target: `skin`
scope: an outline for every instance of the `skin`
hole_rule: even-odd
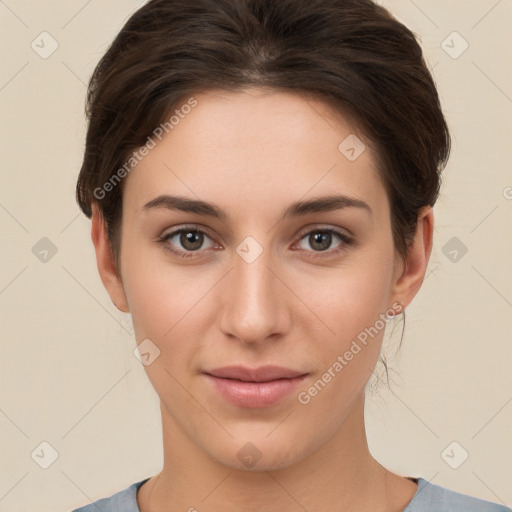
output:
[[[249,410],[229,403],[213,389],[201,371],[232,364],[256,367],[270,363],[309,373],[297,392],[309,389],[350,346],[353,340],[398,301],[405,307],[413,300],[424,278],[432,246],[433,210],[427,206],[420,212],[416,234],[406,261],[400,259],[393,246],[389,202],[374,162],[374,155],[363,135],[324,103],[292,92],[259,88],[233,93],[212,91],[195,95],[198,105],[130,172],[124,185],[121,254],[121,269],[115,270],[101,212],[95,206],[92,221],[92,235],[100,276],[115,306],[132,315],[137,344],[148,337],[160,349],[160,356],[144,368],[160,399],[164,446],[164,468],[140,488],[137,498],[141,512],[222,511],[403,511],[417,490],[417,483],[384,468],[369,453],[364,424],[364,389],[379,357],[384,328],[307,404],[298,403],[296,391],[270,407]],[[367,202],[373,213],[351,207],[280,220],[282,212],[292,203],[335,193],[344,194]],[[144,205],[161,194],[173,194],[215,203],[227,213],[223,221],[205,215],[162,208],[143,211]],[[196,253],[177,236],[161,244],[156,239],[191,223],[208,232]],[[329,227],[354,236],[355,245],[346,245],[334,235],[323,252],[308,235]],[[352,163],[337,148],[349,134],[357,134],[367,149]],[[248,264],[235,250],[248,235],[256,239],[263,251],[256,260]],[[250,441],[262,455],[254,467],[247,467],[236,454]],[[165,244],[192,256],[183,260],[165,250]]]

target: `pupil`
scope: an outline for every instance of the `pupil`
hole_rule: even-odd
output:
[[[323,232],[325,233],[315,233],[315,234],[311,236],[311,238],[310,242],[313,241],[312,246],[313,248],[316,243],[320,244],[320,246],[319,250],[323,250],[327,249],[330,245],[331,239],[331,234],[329,233]]]

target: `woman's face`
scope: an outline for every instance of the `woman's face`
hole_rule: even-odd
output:
[[[390,205],[369,148],[353,137],[355,130],[323,104],[292,93],[253,89],[238,93],[207,93],[194,96],[197,103],[127,176],[124,190],[121,253],[121,274],[126,300],[133,319],[137,343],[147,339],[142,346],[147,374],[160,398],[165,429],[225,465],[241,468],[283,468],[305,458],[341,432],[343,425],[362,398],[366,384],[378,360],[387,312],[392,316],[395,300],[403,300],[393,287],[403,265],[394,253],[390,220]],[[255,370],[267,365],[279,366],[299,376],[291,380],[291,373],[221,373],[218,369],[232,365]],[[344,206],[339,196],[345,196],[358,203]],[[337,200],[323,205],[314,201],[337,196]],[[180,197],[180,203],[165,196]]]

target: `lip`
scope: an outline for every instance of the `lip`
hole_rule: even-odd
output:
[[[271,406],[292,392],[304,379],[308,374],[304,372],[297,371],[282,367],[272,365],[268,365],[253,369],[241,366],[229,366],[203,372],[216,390],[228,401],[240,407],[256,409]]]

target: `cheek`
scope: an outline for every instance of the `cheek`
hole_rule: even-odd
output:
[[[194,313],[194,306],[207,291],[206,284],[209,280],[207,276],[191,266],[179,266],[168,261],[163,248],[156,247],[152,242],[136,240],[136,235],[127,230],[123,240],[122,257],[123,283],[138,340],[142,338],[164,339],[172,336],[175,330],[183,323],[189,322]]]
[[[371,376],[379,357],[384,334],[389,321],[385,316],[389,308],[389,270],[384,257],[379,264],[359,266],[355,266],[335,280],[331,281],[330,287],[325,287],[323,293],[315,292],[308,297],[316,299],[316,306],[321,313],[322,320],[335,332],[326,336],[325,326],[319,327],[310,336],[318,341],[313,356],[317,358],[317,371],[306,387],[302,388],[297,400],[312,419],[312,429],[329,428],[321,425],[327,413],[331,419],[330,426],[337,425],[343,421],[353,402],[359,397]]]
[[[357,262],[332,272],[323,280],[307,283],[298,279],[296,283],[307,284],[299,292],[307,301],[320,320],[311,323],[313,331],[309,331],[308,338],[317,341],[312,357],[316,357],[318,372],[315,376],[315,385],[310,390],[304,389],[306,393],[305,399],[316,403],[315,407],[332,407],[333,411],[345,412],[348,402],[362,390],[368,381],[376,365],[380,352],[384,333],[389,322],[385,316],[390,307],[389,300],[391,289],[392,253],[379,254],[375,251],[372,255],[361,254],[361,259]]]
[[[159,273],[148,271],[140,273],[136,270],[130,276],[125,287],[132,316],[137,339],[141,336],[152,338],[159,340],[164,344],[173,339],[182,338],[188,334],[190,336],[194,325],[197,326],[197,319],[199,311],[205,306],[201,304],[208,292],[210,279],[194,280],[190,275],[177,271],[173,272]]]
[[[207,292],[208,288],[204,283],[192,285],[190,277],[177,270],[171,272],[169,268],[154,266],[145,267],[143,258],[136,259],[134,254],[130,265],[127,260],[125,288],[132,316],[137,344],[147,339],[151,340],[150,348],[157,356],[151,363],[145,366],[145,372],[164,405],[172,403],[175,409],[190,407],[190,398],[184,390],[181,384],[187,381],[191,373],[195,371],[193,365],[198,347],[198,333],[202,327],[197,323],[198,308],[201,304],[201,299]]]
[[[159,396],[166,402],[169,397],[178,402],[183,398],[183,405],[187,405],[187,396],[182,396],[183,390],[178,383],[186,382],[197,369],[197,361],[203,345],[201,341],[208,337],[207,332],[215,318],[215,305],[212,301],[212,289],[219,280],[219,276],[206,266],[201,270],[193,266],[179,266],[171,264],[153,251],[133,250],[125,259],[124,286],[130,308],[137,344],[148,338],[158,349],[158,358],[145,368],[148,376]]]
[[[295,294],[303,300],[311,312],[308,318],[314,320],[311,324],[324,339],[327,334],[334,344],[338,348],[353,338],[366,328],[372,326],[380,316],[389,309],[389,300],[391,289],[391,260],[384,255],[372,261],[351,262],[324,273],[316,273],[308,277],[299,274],[292,276]]]

